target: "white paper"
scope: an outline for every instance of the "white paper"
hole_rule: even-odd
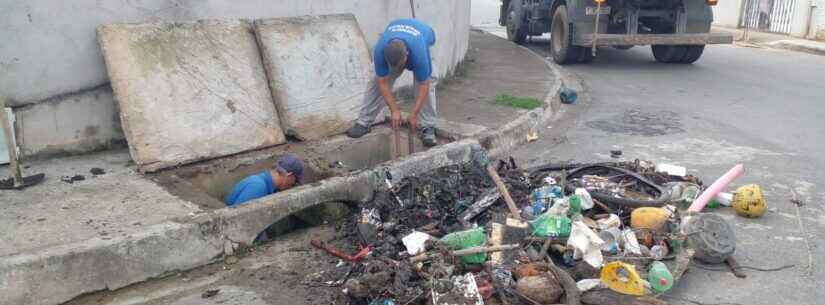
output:
[[[426,241],[432,238],[432,236],[422,232],[415,231],[410,234],[402,238],[402,242],[407,249],[407,253],[411,255],[416,255],[425,251],[426,250],[425,245]]]

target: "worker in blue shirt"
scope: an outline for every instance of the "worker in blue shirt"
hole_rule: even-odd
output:
[[[293,154],[286,154],[277,159],[274,169],[265,171],[254,175],[249,176],[236,183],[231,191],[224,199],[224,203],[228,206],[238,205],[254,199],[260,198],[277,192],[286,190],[303,181],[303,163],[300,158]]]
[[[423,143],[427,146],[433,146],[437,144],[435,134],[436,106],[436,98],[435,93],[436,81],[429,48],[435,43],[435,33],[431,27],[416,19],[398,19],[391,22],[384,31],[374,47],[373,56],[376,78],[367,92],[359,116],[354,126],[347,131],[347,135],[353,138],[358,138],[370,132],[373,121],[382,110],[385,105],[389,108],[391,128],[395,129],[399,128],[402,120],[397,102],[392,93],[392,89],[396,79],[402,74],[405,69],[414,72],[415,102],[407,118],[410,128],[418,128]]]

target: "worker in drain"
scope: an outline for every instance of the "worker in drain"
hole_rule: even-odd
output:
[[[429,47],[435,44],[435,33],[431,27],[416,19],[399,19],[391,22],[381,35],[374,48],[373,55],[376,77],[368,89],[358,118],[353,127],[347,131],[347,135],[353,138],[358,138],[370,132],[373,121],[386,104],[389,109],[392,129],[400,128],[402,118],[397,101],[392,92],[393,86],[397,78],[406,70],[412,71],[414,79],[415,102],[407,118],[410,127],[418,130],[423,143],[427,146],[436,146],[435,128],[436,112],[436,97],[435,92],[436,82]]]
[[[277,159],[274,169],[261,172],[261,173],[249,176],[236,183],[232,190],[224,199],[224,203],[228,206],[238,205],[254,199],[260,198],[277,192],[286,190],[302,182],[304,166],[302,160],[294,154],[286,154]]]

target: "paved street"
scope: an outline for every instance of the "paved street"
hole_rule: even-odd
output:
[[[825,268],[821,259],[825,253],[825,190],[821,186],[825,181],[825,145],[823,141],[825,108],[820,104],[825,98],[825,57],[778,50],[726,45],[708,47],[700,60],[692,65],[668,65],[655,63],[649,47],[638,47],[625,51],[604,48],[592,64],[565,66],[565,70],[581,80],[583,97],[574,105],[564,107],[559,119],[545,128],[541,139],[518,150],[514,155],[517,159],[530,164],[569,160],[584,161],[610,160],[609,150],[622,150],[624,159],[643,159],[684,165],[708,184],[736,163],[745,163],[747,173],[733,184],[757,183],[762,186],[771,209],[764,218],[752,220],[735,216],[731,208],[718,211],[735,224],[738,241],[736,256],[742,265],[767,268],[793,264],[793,268],[772,272],[747,271],[748,279],[738,279],[728,272],[716,272],[692,268],[670,296],[710,304],[823,304],[825,293],[820,288],[825,282]],[[546,39],[537,39],[527,46],[546,57],[549,46]],[[806,204],[798,209],[790,203],[794,192]],[[685,300],[669,299],[672,304],[692,304]]]

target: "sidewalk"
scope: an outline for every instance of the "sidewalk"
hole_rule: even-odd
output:
[[[729,32],[733,34],[735,43],[740,44],[751,44],[760,46],[808,53],[816,55],[821,55],[825,56],[825,42],[798,38],[785,35],[752,31],[748,33],[749,38],[747,42],[743,41],[744,31],[741,29],[737,29],[725,27],[713,27],[714,30]]]
[[[272,196],[277,198],[257,201],[236,209],[210,208],[215,202],[199,202],[198,194],[186,196],[170,191],[169,185],[161,186],[157,179],[138,174],[127,150],[118,150],[27,163],[23,174],[46,173],[45,183],[19,191],[0,191],[0,277],[0,304],[61,304],[81,294],[102,290],[116,289],[178,270],[186,270],[207,264],[233,252],[242,236],[255,236],[254,228],[269,225],[261,222],[279,213],[292,214],[314,201],[324,202],[333,201],[325,197],[344,189],[353,201],[368,194],[359,193],[368,180],[371,170],[355,171],[347,176],[333,177]],[[473,30],[470,36],[471,49],[465,62],[453,77],[442,82],[438,92],[438,109],[446,130],[454,125],[475,127],[475,134],[483,134],[488,141],[492,137],[519,136],[516,140],[505,140],[512,146],[524,139],[520,128],[526,114],[536,118],[535,112],[493,104],[497,94],[531,97],[547,103],[560,81],[542,58],[501,38]],[[478,142],[455,141],[403,159],[381,164],[395,171],[424,171],[448,162],[461,162],[468,157],[467,143]],[[270,153],[258,151],[229,157],[239,159]],[[0,166],[0,178],[10,177],[8,166]],[[103,168],[104,174],[93,175],[91,168]],[[348,141],[338,135],[334,141]]]

